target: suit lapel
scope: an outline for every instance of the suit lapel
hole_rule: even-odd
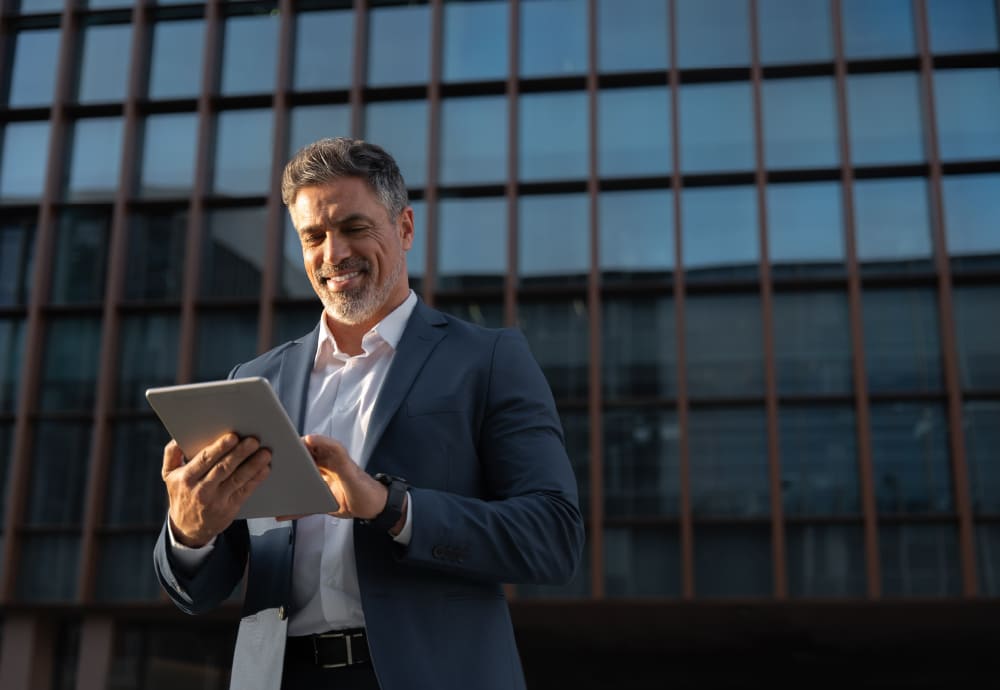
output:
[[[319,321],[311,333],[297,340],[294,345],[287,348],[282,359],[280,370],[273,383],[278,397],[299,433],[303,434],[309,378],[314,363],[319,333]]]

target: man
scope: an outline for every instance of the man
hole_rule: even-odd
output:
[[[187,461],[173,441],[164,450],[163,471],[170,511],[154,553],[160,583],[182,611],[198,614],[230,597],[249,561],[245,599],[233,664],[232,689],[365,688],[524,688],[524,682],[501,582],[562,583],[573,577],[584,539],[576,491],[551,393],[522,336],[515,331],[482,329],[428,308],[408,288],[406,257],[415,229],[403,179],[393,159],[380,147],[354,139],[323,139],[301,150],[285,167],[281,192],[301,241],[306,271],[325,310],[313,332],[235,368],[230,377],[265,376],[272,384],[341,508],[335,514],[282,519],[234,520],[240,506],[267,475],[271,455],[253,439],[225,435]]]

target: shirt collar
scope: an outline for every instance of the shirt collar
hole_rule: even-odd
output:
[[[396,308],[364,335],[363,346],[369,344],[373,336],[389,345],[394,351],[397,347],[407,323],[417,303],[417,297],[411,289],[407,298]],[[333,355],[345,359],[348,357],[343,355],[327,325],[324,314],[320,316],[320,330],[316,353],[314,359],[314,365],[322,361],[324,348]],[[366,352],[370,348],[365,347]]]

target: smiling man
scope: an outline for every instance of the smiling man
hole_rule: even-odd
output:
[[[235,367],[230,377],[264,376],[271,381],[340,507],[336,514],[300,516],[293,520],[234,520],[240,506],[267,475],[270,456],[254,439],[226,435],[187,460],[172,441],[164,450],[163,473],[171,508],[153,556],[162,586],[180,608],[192,614],[207,611],[228,598],[247,569],[247,585],[232,671],[233,690],[465,688],[518,689],[524,681],[501,583],[564,583],[578,566],[584,536],[576,489],[551,393],[520,332],[482,329],[426,307],[408,287],[406,260],[416,230],[403,179],[393,158],[378,146],[355,139],[323,139],[300,150],[285,168],[281,192],[301,241],[305,268],[324,309],[313,332]]]

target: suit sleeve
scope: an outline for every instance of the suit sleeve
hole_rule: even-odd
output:
[[[499,582],[519,583],[562,584],[571,579],[578,565],[584,544],[583,520],[579,510],[575,477],[565,450],[562,430],[550,389],[522,334],[516,331],[503,331],[496,341],[491,364],[485,411],[476,456],[467,461],[481,463],[486,488],[483,497],[464,496],[437,490],[413,487],[410,491],[415,523],[410,544],[401,554],[402,561],[444,570],[463,576]]]

